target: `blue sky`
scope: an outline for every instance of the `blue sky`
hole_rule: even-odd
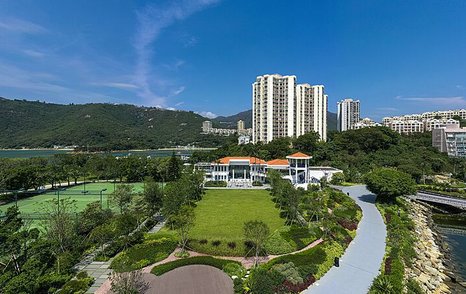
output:
[[[251,84],[258,75],[269,73],[295,74],[300,82],[325,85],[331,111],[335,110],[337,101],[347,97],[361,99],[362,115],[380,120],[383,116],[443,109],[466,108],[466,0],[433,1],[292,1],[209,0],[131,1],[113,0],[85,1],[63,0],[0,0],[0,96],[68,104],[94,102],[126,103],[196,111],[200,113],[227,115],[251,108]]]

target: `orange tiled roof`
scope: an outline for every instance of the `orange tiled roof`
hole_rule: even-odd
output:
[[[224,164],[229,164],[231,160],[245,160],[243,161],[249,160],[249,163],[252,164],[265,164],[267,163],[263,160],[255,157],[223,157],[225,158],[220,158],[217,162],[217,163]]]
[[[267,165],[289,165],[289,163],[287,159],[273,159],[275,160],[271,160],[267,162]]]
[[[286,157],[296,158],[309,157],[310,157],[312,156],[305,154],[301,152],[297,152],[293,154]]]

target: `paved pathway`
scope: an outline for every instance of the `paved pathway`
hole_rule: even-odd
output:
[[[358,294],[367,293],[370,286],[374,278],[378,275],[385,251],[386,228],[381,215],[374,204],[375,199],[375,195],[371,194],[364,186],[341,187],[342,191],[346,193],[349,192],[351,196],[361,208],[363,216],[359,225],[355,239],[353,240],[340,260],[340,267],[332,267],[322,278],[302,293],[311,294],[329,293],[336,294]]]

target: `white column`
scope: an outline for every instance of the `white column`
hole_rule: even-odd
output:
[[[308,175],[308,164],[309,160],[305,160],[305,183],[307,184],[309,182]]]

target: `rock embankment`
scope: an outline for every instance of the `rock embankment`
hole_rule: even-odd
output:
[[[429,294],[432,293],[438,294],[443,293],[451,293],[450,289],[444,282],[449,279],[445,273],[446,269],[444,263],[444,255],[441,250],[440,246],[435,242],[439,235],[431,229],[432,222],[430,210],[422,205],[414,202],[412,202],[410,214],[415,226],[413,233],[417,236],[417,241],[414,248],[417,256],[413,261],[412,265],[407,267],[406,273],[407,277],[416,280],[424,291]]]

